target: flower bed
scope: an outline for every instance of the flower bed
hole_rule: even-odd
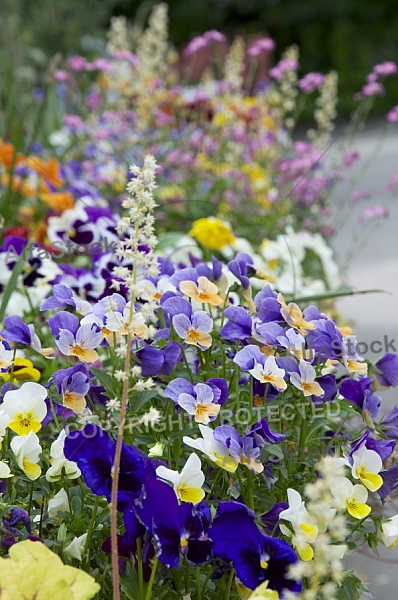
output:
[[[177,87],[175,55],[166,60],[165,11],[161,4],[133,54],[127,45],[124,21],[114,20],[108,58],[70,57],[67,68],[50,72],[82,114],[64,114],[62,127],[50,135],[51,150],[35,143],[33,152],[2,141],[1,152],[4,222],[0,279],[0,376],[3,381],[0,411],[3,553],[0,570],[37,561],[30,590],[4,574],[5,592],[31,598],[51,587],[62,598],[202,599],[359,598],[365,588],[355,574],[345,572],[342,560],[350,550],[366,542],[375,551],[380,542],[392,548],[398,540],[397,518],[383,519],[381,507],[398,485],[396,458],[396,410],[380,421],[381,389],[398,385],[398,358],[389,352],[375,364],[361,357],[354,332],[323,305],[310,304],[344,292],[329,244],[330,191],[342,174],[324,162],[324,149],[333,127],[336,75],[309,74],[298,85],[306,95],[320,89],[311,141],[292,142],[291,132],[297,116],[297,49],[291,48],[277,65],[271,67],[272,40],[264,37],[245,48],[240,37],[229,48],[223,35],[213,31],[191,41],[182,58],[184,80]],[[213,50],[225,66],[222,80],[200,67],[198,52]],[[368,83],[380,86],[379,78],[395,70],[387,62]],[[340,160],[348,169],[356,158],[344,145]],[[360,112],[369,109],[370,89],[364,88]]]

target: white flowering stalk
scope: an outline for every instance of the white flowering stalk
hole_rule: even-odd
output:
[[[338,86],[338,75],[336,71],[332,71],[326,75],[318,98],[316,101],[317,107],[314,113],[314,117],[317,124],[316,130],[309,130],[307,135],[313,142],[316,147],[321,147],[328,143],[335,126],[334,121],[337,114],[336,109]]]
[[[297,86],[298,75],[297,74],[297,68],[299,57],[299,49],[297,45],[292,45],[285,50],[280,61],[284,66],[278,79],[278,90],[271,95],[270,100],[272,104],[276,105],[273,109],[273,116],[288,129],[292,130],[295,124],[294,113],[296,111],[298,91]]]
[[[107,51],[112,55],[120,51],[130,50],[130,46],[128,38],[127,19],[123,16],[119,16],[117,17],[112,17],[110,29],[108,33],[108,38]]]
[[[243,39],[240,37],[236,37],[231,45],[225,60],[224,73],[224,79],[229,85],[231,91],[237,94],[242,91],[243,85],[243,81],[245,50],[245,45]]]
[[[131,266],[115,266],[113,273],[119,280],[115,280],[113,286],[119,290],[122,283],[128,288],[130,297],[124,327],[126,334],[126,343],[122,342],[119,348],[118,356],[124,356],[124,371],[117,371],[117,378],[123,382],[123,389],[120,410],[120,417],[114,462],[111,503],[111,530],[114,600],[120,600],[120,593],[118,563],[117,530],[117,496],[121,453],[126,417],[126,410],[128,394],[132,389],[145,389],[143,385],[130,388],[130,379],[138,376],[135,368],[130,366],[131,358],[131,345],[136,332],[138,317],[140,322],[140,330],[156,308],[151,296],[151,288],[147,288],[139,279],[140,272],[145,270],[146,274],[156,276],[158,272],[158,263],[153,251],[157,242],[154,232],[154,220],[153,211],[156,205],[153,196],[153,191],[156,186],[155,180],[156,164],[155,158],[151,155],[146,155],[143,167],[132,166],[131,171],[134,177],[127,186],[127,191],[132,195],[123,202],[123,208],[127,209],[127,215],[121,218],[117,226],[118,233],[121,237],[118,243],[116,253],[119,259],[127,261]],[[135,305],[137,299],[147,301],[138,313]],[[151,330],[146,328],[146,337],[150,337]],[[146,247],[145,252],[141,248],[144,243]]]
[[[149,18],[148,26],[138,39],[135,51],[138,61],[133,83],[133,92],[136,101],[135,110],[137,117],[137,126],[143,130],[146,129],[153,115],[153,108],[158,104],[157,96],[153,87],[153,83],[156,78],[164,80],[165,73],[167,66],[167,62],[166,58],[168,50],[168,7],[164,2],[154,7]]]
[[[138,76],[147,79],[162,75],[165,68],[166,62],[165,58],[168,50],[168,8],[166,3],[160,3],[154,7],[150,15],[147,28],[139,38],[136,49],[136,53],[138,60]]]
[[[310,538],[308,525],[302,528],[302,538],[300,540],[299,527],[295,528],[293,519],[294,542],[301,558],[298,563],[291,566],[289,573],[292,578],[306,578],[310,586],[297,595],[286,592],[286,600],[318,600],[331,600],[336,597],[338,586],[344,577],[344,570],[342,560],[347,550],[347,546],[338,542],[346,537],[347,531],[343,509],[331,492],[334,483],[344,467],[339,459],[334,457],[325,457],[315,466],[320,476],[315,483],[306,486],[305,491],[306,495],[309,499],[306,503],[305,508],[301,506],[301,511],[305,511],[305,520],[318,533]],[[310,543],[312,551],[301,557],[300,550]]]

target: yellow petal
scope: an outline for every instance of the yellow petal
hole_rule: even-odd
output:
[[[185,280],[180,282],[179,287],[181,292],[191,298],[192,298],[198,295],[198,289],[196,284],[192,281],[188,280]]]
[[[313,548],[308,544],[304,544],[297,548],[298,553],[300,557],[303,561],[308,561],[312,560],[314,553]]]
[[[213,403],[207,404],[198,404],[195,408],[195,422],[207,425],[209,422],[209,417],[216,417],[220,410],[221,406]]]
[[[191,330],[185,340],[186,343],[194,345],[199,345],[207,349],[212,345],[212,338],[210,334]]]
[[[8,427],[19,435],[22,436],[28,435],[32,431],[36,434],[41,428],[41,423],[35,420],[31,419],[28,421],[14,420],[9,423]]]
[[[378,490],[383,484],[384,483],[382,477],[378,474],[373,473],[369,472],[363,472],[360,477],[361,481],[370,491],[374,492]]]
[[[235,472],[238,466],[238,461],[234,458],[232,456],[226,455],[228,456],[216,455],[216,454],[212,456],[214,457],[210,457],[215,463],[218,466],[222,468],[228,472]]]
[[[307,534],[311,541],[315,540],[318,534],[318,529],[316,525],[305,523],[304,523],[300,525],[301,530]]]
[[[79,414],[85,411],[86,405],[86,401],[84,397],[80,394],[73,392],[67,392],[64,396],[63,402],[64,406],[70,409],[74,412]]]
[[[177,488],[177,494],[180,500],[184,502],[190,502],[194,504],[201,502],[205,496],[205,492],[200,488],[189,488],[184,486]]]
[[[303,384],[303,390],[304,396],[314,395],[318,397],[324,395],[325,393],[323,389],[321,388],[320,384],[314,381],[314,382],[307,383]]]
[[[350,515],[357,519],[362,519],[368,516],[371,511],[371,507],[365,504],[357,503],[353,504],[349,503],[347,505],[347,509]]]
[[[35,463],[27,461],[23,461],[23,470],[26,475],[32,480],[36,480],[41,474],[41,469],[39,465]]]
[[[93,363],[97,361],[99,358],[98,353],[93,349],[87,349],[79,347],[75,347],[75,348],[70,350],[67,355],[70,355],[77,356],[81,361],[89,363]]]

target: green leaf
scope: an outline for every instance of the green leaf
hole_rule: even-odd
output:
[[[138,411],[146,404],[152,399],[159,396],[159,392],[155,390],[144,390],[139,392],[132,398],[131,403],[131,407],[133,408],[134,412]]]
[[[362,595],[362,591],[366,591],[359,578],[352,572],[348,572],[344,578],[341,587],[338,589],[336,598],[339,600],[359,600]]]
[[[112,378],[109,374],[102,370],[97,368],[91,367],[90,370],[95,376],[98,381],[105,387],[107,391],[113,395],[116,395],[118,391],[117,388],[117,383],[114,378]]]
[[[81,514],[82,510],[82,501],[80,497],[78,496],[74,496],[71,500],[71,506],[72,514],[77,515],[77,516]]]

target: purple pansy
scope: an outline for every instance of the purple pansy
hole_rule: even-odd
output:
[[[271,431],[267,419],[263,418],[251,426],[250,432],[245,437],[252,437],[256,445],[257,446],[262,447],[265,443],[272,444],[278,444],[282,442],[286,439],[286,435]]]
[[[277,294],[273,291],[269,285],[266,285],[254,298],[254,303],[257,310],[257,316],[263,323],[274,322],[281,322],[285,319],[283,319],[280,311],[281,307],[277,299]]]
[[[359,407],[364,414],[366,409],[369,413],[372,419],[376,418],[379,412],[381,404],[381,398],[376,394],[374,394],[371,388],[372,380],[366,377],[363,377],[358,380],[347,379],[342,382],[339,389],[340,394],[346,399]]]
[[[103,337],[100,327],[96,323],[79,325],[79,319],[74,315],[65,311],[60,311],[55,316],[48,320],[52,333],[56,336],[55,341],[60,351],[65,355],[70,356],[76,356],[79,360],[92,363],[98,360],[98,354],[94,349],[101,344]]]
[[[170,376],[181,356],[181,349],[178,343],[174,342],[170,342],[161,349],[156,348],[152,346],[147,346],[137,351],[135,355],[141,368],[142,377],[159,376],[157,375]]]
[[[297,592],[302,588],[300,582],[288,578],[288,567],[297,562],[297,556],[289,545],[284,541],[264,536],[254,523],[255,515],[245,505],[234,502],[220,502],[209,535],[214,544],[213,552],[218,557],[227,562],[231,561],[239,580],[248,588],[252,590],[259,586],[263,581],[267,580],[269,588],[281,592],[285,589]]]
[[[9,342],[12,342],[22,344],[28,346],[32,343],[32,334],[29,326],[24,323],[21,317],[17,316],[9,316],[4,318],[3,322],[4,328],[0,333],[1,337]]]
[[[248,436],[241,437],[238,432],[234,427],[227,425],[221,425],[223,426],[216,427],[213,433],[214,439],[228,448],[229,452],[236,460],[245,465],[252,471],[256,473],[261,473],[264,468],[259,458],[261,453],[262,446],[260,447],[257,445],[252,437]]]
[[[40,307],[40,311],[44,311],[49,309],[58,308],[63,308],[68,306],[75,309],[77,308],[77,303],[74,297],[72,290],[68,287],[62,284],[55,284],[52,289],[53,294],[51,296],[44,300]]]
[[[310,330],[306,336],[307,346],[315,352],[315,361],[320,361],[324,362],[328,359],[341,359],[343,352],[343,337],[341,333],[337,328],[334,322],[330,320],[321,319],[319,320],[311,321],[315,328],[314,330]]]
[[[254,263],[253,258],[249,254],[242,252],[238,252],[235,258],[231,261],[227,263],[230,271],[240,282],[242,286],[246,291],[250,286],[250,282],[249,277],[255,274]]]
[[[351,444],[351,449],[348,458],[351,464],[353,464],[353,455],[359,448],[363,446],[367,449],[378,453],[382,460],[383,461],[387,459],[392,453],[396,444],[396,440],[376,440],[370,436],[370,431],[366,431],[357,441]]]
[[[112,481],[112,474],[116,445],[107,432],[101,428],[92,424],[86,424],[82,431],[72,432],[66,437],[64,447],[64,454],[67,459],[76,462],[81,471],[86,484],[94,494],[105,497],[109,503],[111,499]],[[123,444],[121,454],[118,494],[118,509],[127,508],[140,493],[145,475],[145,465],[142,457],[136,448]]]
[[[53,374],[52,378],[56,385],[58,393],[62,395],[63,403],[65,407],[69,408],[78,413],[83,412],[86,405],[85,396],[87,395],[90,388],[90,374],[85,364],[79,364],[69,368],[61,370]]]
[[[230,343],[234,343],[238,341],[244,343],[246,339],[250,337],[252,333],[252,320],[246,309],[238,306],[232,306],[223,311],[228,320],[220,330],[220,336],[226,339]]]
[[[18,537],[24,534],[16,526],[21,523],[24,527],[25,526],[28,533],[31,533],[31,521],[28,513],[26,510],[16,507],[14,507],[2,517],[2,530],[7,534],[9,534],[15,537]]]
[[[170,568],[177,568],[181,553],[190,564],[199,565],[208,563],[211,559],[211,549],[212,545],[207,535],[210,519],[210,509],[204,501],[195,506],[188,502],[179,504],[174,490],[167,484],[161,481],[150,480],[144,483],[142,495],[134,502],[134,509],[137,516],[147,530],[154,538],[157,557],[162,564]]]
[[[393,438],[398,439],[398,405],[395,405],[389,415],[382,421],[382,425],[389,427],[385,431],[385,435],[389,438]]]
[[[278,502],[268,511],[261,516],[262,525],[266,534],[272,536],[280,534],[279,523],[279,516],[281,512],[289,507],[288,503],[284,502]]]
[[[375,365],[376,369],[375,373],[378,380],[382,386],[387,387],[394,387],[398,386],[398,355],[390,353],[386,353]],[[376,371],[380,371],[380,373]]]

